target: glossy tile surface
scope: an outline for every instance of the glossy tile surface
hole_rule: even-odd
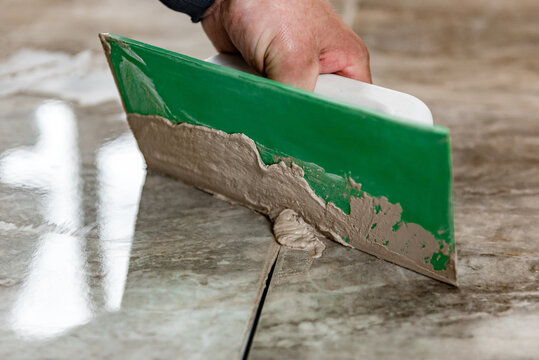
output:
[[[76,2],[70,1],[44,1],[25,3],[2,1],[0,68],[0,359],[193,358],[238,358],[243,349],[267,270],[266,256],[276,249],[267,219],[243,208],[231,205],[160,175],[146,174],[145,165],[127,125],[97,34],[101,31],[113,31],[139,38],[200,57],[208,56],[214,52],[199,26],[192,25],[187,18],[168,10],[158,2],[137,2],[121,15],[127,5],[121,1]]]
[[[106,105],[98,109],[84,109],[61,102],[20,95],[0,105],[3,116],[0,167],[0,312],[0,357],[4,359],[29,358],[91,358],[99,357],[130,358],[169,358],[179,353],[184,358],[231,358],[240,357],[260,295],[259,289],[271,264],[271,255],[276,249],[267,219],[242,207],[234,206],[166,177],[145,172],[144,163],[117,104]]]
[[[2,2],[0,17],[0,290],[0,359],[114,359],[235,358],[241,350],[273,240],[268,222],[261,216],[219,200],[160,175],[147,173],[128,129],[96,33],[110,31],[201,58],[214,54],[199,26],[161,6],[157,1],[132,1],[128,7],[121,0]],[[539,133],[538,3],[534,0],[499,2],[476,0],[464,2],[409,0],[400,2],[343,0],[334,2],[370,47],[375,83],[414,94],[430,105],[437,123],[451,128],[455,182],[455,223],[461,288],[453,288],[328,241],[323,256],[311,263],[302,252],[281,251],[250,354],[252,359],[311,358],[535,359],[539,351]]]

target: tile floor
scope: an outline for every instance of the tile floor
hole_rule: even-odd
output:
[[[152,1],[1,0],[0,36],[0,359],[171,359],[242,358],[271,264],[277,251],[268,221],[258,214],[224,202],[161,175],[146,172],[144,162],[129,131],[97,37],[97,32],[114,32],[203,59],[215,53],[198,25]],[[311,262],[302,252],[280,249],[248,356],[253,359],[379,358],[384,359],[534,359],[539,352],[539,78],[539,2],[532,0],[505,2],[473,0],[456,4],[452,1],[339,0],[333,3],[370,47],[375,83],[417,95],[431,107],[436,123],[449,127],[452,133],[454,173],[455,219],[461,287],[454,288],[328,241],[323,257]]]

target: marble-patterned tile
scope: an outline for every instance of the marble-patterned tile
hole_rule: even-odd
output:
[[[0,359],[112,358],[116,359],[229,358],[239,355],[267,268],[266,255],[275,250],[267,219],[159,175],[147,174],[128,128],[96,36],[99,31],[109,31],[203,58],[215,53],[200,27],[154,1],[129,3],[118,0],[102,0],[91,2],[42,1],[31,4],[11,1],[3,5],[0,45],[0,215]],[[538,1],[493,2],[488,0],[455,1],[334,0],[333,4],[365,41],[370,50],[375,83],[414,94],[426,102],[433,111],[435,123],[449,127],[452,133],[456,230],[460,288],[451,287],[328,241],[322,258],[312,261],[299,251],[281,250],[250,354],[250,358],[341,358],[536,359],[539,335],[539,134]]]
[[[264,282],[277,250],[266,219],[243,208],[225,203],[199,191],[159,175],[149,175],[142,193],[137,223],[132,237],[116,238],[71,236],[67,234],[49,233],[36,237],[31,235],[3,238],[1,260],[3,264],[0,313],[1,357],[10,359],[49,358],[116,358],[135,359],[180,357],[185,358],[214,358],[221,359],[240,358],[252,323]],[[199,207],[195,217],[182,215],[181,207],[184,199],[188,207]],[[169,212],[173,212],[179,217],[172,221]],[[168,211],[160,206],[166,202]],[[156,227],[150,231],[145,231],[147,227]]]
[[[373,358],[394,359],[410,358],[427,359],[481,359],[532,358],[539,350],[537,339],[539,335],[539,277],[537,271],[539,260],[536,248],[533,253],[508,256],[495,252],[485,255],[467,248],[459,253],[460,260],[461,286],[458,288],[443,284],[362,253],[327,241],[323,256],[313,261],[305,252],[281,249],[250,353],[250,359],[292,358],[297,359],[320,359],[335,358],[342,359]]]
[[[109,102],[96,106],[81,106],[67,101],[20,94],[9,96],[9,101],[1,103],[0,142],[0,359],[22,359],[123,358],[127,359],[168,358],[240,358],[250,331],[266,277],[278,249],[267,218],[236,205],[232,205],[203,192],[158,174],[146,174],[144,161],[128,128],[118,102]]]
[[[291,358],[440,359],[534,359],[539,350],[539,88],[538,56],[536,19],[539,13],[539,2],[526,0],[502,3],[474,0],[455,6],[455,2],[414,0],[398,2],[384,1],[359,1],[354,27],[370,48],[375,83],[411,93],[425,101],[432,110],[435,122],[451,130],[454,182],[455,223],[460,288],[453,288],[329,242],[322,257],[311,263],[303,252],[281,251],[250,354],[253,359]]]
[[[81,1],[72,2],[61,0],[39,0],[28,7],[27,3],[4,1],[0,30],[3,35],[0,39],[0,59],[6,58],[22,49],[37,49],[67,54],[78,54],[89,50],[101,54],[102,49],[96,35],[101,32],[110,32],[129,37],[201,58],[212,56],[215,52],[211,43],[205,35],[201,26],[191,22],[188,16],[172,11],[158,1],[139,1],[128,4],[121,0],[97,0],[92,3]]]

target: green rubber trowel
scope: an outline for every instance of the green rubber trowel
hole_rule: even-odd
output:
[[[444,282],[457,285],[453,216],[451,160],[448,128],[433,125],[431,113],[421,101],[409,95],[333,75],[320,75],[314,93],[279,83],[251,73],[239,57],[222,55],[203,61],[112,34],[101,34],[101,39],[120,93],[130,126],[150,169],[169,175],[232,202],[241,204],[266,215],[275,221],[291,215],[318,234]]]

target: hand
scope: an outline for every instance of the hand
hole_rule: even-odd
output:
[[[371,82],[368,51],[361,39],[343,22],[326,0],[217,0],[203,15],[202,23],[203,29],[219,52],[230,53],[239,52],[250,66],[259,72],[274,80],[312,91],[315,86],[318,74],[333,73],[365,82]]]

